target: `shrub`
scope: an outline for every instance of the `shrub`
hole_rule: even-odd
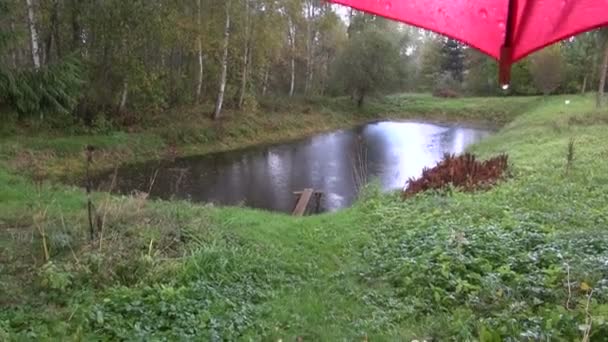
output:
[[[454,79],[450,73],[443,73],[436,79],[433,91],[433,96],[440,97],[450,98],[454,98],[459,96],[459,92],[460,86],[458,82]]]
[[[443,159],[434,167],[430,169],[426,168],[423,170],[422,177],[418,179],[409,179],[407,187],[403,193],[404,198],[409,197],[417,193],[431,189],[440,189],[452,185],[463,189],[467,191],[471,191],[495,184],[497,180],[501,179],[508,166],[508,155],[501,155],[483,162],[477,161],[475,156],[468,153],[458,157],[452,155],[446,154]]]

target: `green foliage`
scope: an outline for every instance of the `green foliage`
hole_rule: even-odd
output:
[[[436,80],[441,73],[442,58],[441,53],[441,49],[442,45],[440,40],[432,38],[426,40],[420,49],[418,56],[418,60],[419,68],[418,66],[419,89],[426,92],[430,92],[433,90]]]
[[[71,114],[78,101],[84,84],[83,79],[83,69],[77,58],[69,58],[61,62],[38,70],[26,70],[16,74],[0,72],[0,100],[13,108],[23,117],[39,114],[42,118],[46,113]]]
[[[348,94],[352,94],[356,98],[358,105],[362,105],[366,96],[373,93],[394,89],[398,82],[402,73],[400,65],[401,58],[398,45],[386,35],[375,29],[369,28],[361,32],[354,34],[349,40],[335,66],[333,78],[337,88]]]
[[[530,70],[530,64],[529,59],[525,59],[518,62],[512,66],[511,75],[511,83],[509,89],[509,93],[516,95],[531,95],[539,93],[534,85],[532,76]]]
[[[530,70],[536,87],[545,95],[549,94],[559,87],[562,80],[563,67],[562,56],[560,45],[556,44],[535,54],[530,57]]]
[[[40,270],[40,283],[42,287],[48,290],[52,291],[56,291],[59,293],[65,292],[72,283],[72,277],[70,273],[65,271],[61,269],[56,265],[52,262],[47,262]]]
[[[439,75],[435,81],[433,91],[433,95],[437,96],[446,97],[456,97],[459,93],[461,87],[461,83],[457,80],[453,78],[452,73],[448,72]]]
[[[500,90],[497,77],[498,73],[498,66],[496,61],[474,49],[468,49],[467,54],[466,63],[468,71],[464,79],[464,89],[470,94],[475,94],[481,96],[497,95]]]
[[[451,39],[446,39],[443,43],[441,50],[441,56],[442,60],[441,69],[440,69],[442,73],[449,73],[453,79],[459,82],[463,82],[464,62],[464,54],[463,47],[460,43],[455,40]]]

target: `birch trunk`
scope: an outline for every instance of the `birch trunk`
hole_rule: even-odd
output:
[[[26,0],[27,12],[28,23],[30,34],[30,38],[32,58],[33,64],[35,69],[40,69],[40,64],[39,37],[38,32],[36,26],[36,22],[35,11],[34,7],[33,0]]]
[[[213,114],[213,119],[216,120],[220,118],[223,102],[226,84],[227,71],[228,57],[228,52],[230,33],[230,10],[229,12],[230,1],[226,1],[225,8],[226,13],[224,34],[223,49],[223,54],[221,64],[221,72],[219,89],[216,103],[215,110]]]
[[[238,109],[242,109],[246,92],[247,83],[248,75],[249,57],[250,51],[250,15],[249,0],[245,0],[245,45],[243,55],[243,67],[241,77],[241,84],[239,96],[237,104]]]
[[[265,72],[263,81],[262,96],[265,96],[267,92],[269,78],[270,70],[270,66],[268,66]]]
[[[288,25],[288,38],[290,46],[290,84],[289,97],[293,97],[295,90],[295,32],[295,26],[290,17]]]
[[[581,89],[581,93],[583,96],[586,92],[587,85],[588,75],[585,75],[583,81]]]
[[[121,98],[118,110],[121,114],[125,112],[128,96],[128,82],[126,79],[123,84],[123,90],[121,96]]]
[[[201,9],[202,5],[201,4],[201,0],[197,0],[197,27],[199,31],[197,38],[198,59],[199,67],[198,81],[197,82],[195,97],[195,102],[200,103],[202,88],[204,72],[203,58],[202,39],[202,20]]]
[[[600,71],[600,79],[598,91],[596,101],[596,105],[598,108],[602,107],[603,103],[604,92],[606,81],[606,75],[608,71],[608,41],[605,42],[603,59]]]
[[[294,94],[295,90],[295,58],[293,55],[291,58],[291,69],[290,88],[289,95],[291,98]]]

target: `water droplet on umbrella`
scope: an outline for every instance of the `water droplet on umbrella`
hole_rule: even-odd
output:
[[[486,9],[484,8],[483,8],[479,10],[479,14],[483,19],[487,19],[488,13]]]
[[[499,29],[501,30],[505,30],[505,25],[503,21],[499,21],[498,24]]]
[[[501,86],[502,90],[508,90],[509,88],[509,84],[504,84]]]
[[[386,1],[384,6],[386,11],[391,10],[392,6],[392,5],[391,1]]]

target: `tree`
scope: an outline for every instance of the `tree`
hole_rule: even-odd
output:
[[[201,0],[197,0],[197,5],[196,3],[197,11],[197,28],[198,30],[197,39],[198,65],[199,63],[198,77],[195,94],[195,102],[199,102],[201,97],[203,81],[204,73],[204,61],[202,41],[202,13],[201,15],[202,7]]]
[[[290,70],[290,81],[289,96],[292,97],[295,92],[295,87],[296,65],[296,26],[294,21],[292,17],[288,17],[288,29],[287,34],[289,45]]]
[[[587,32],[572,38],[561,43],[561,46],[564,58],[564,72],[562,84],[566,87],[565,92],[572,92],[579,91],[583,94],[587,91],[589,84],[593,81],[593,77],[597,72],[597,53],[598,46],[594,32]]]
[[[604,28],[605,29],[600,30],[598,34],[599,35],[598,39],[600,42],[600,46],[603,46],[603,56],[601,65],[600,69],[599,80],[599,85],[596,102],[596,107],[600,108],[603,104],[604,92],[605,90],[606,78],[608,71],[608,29]]]
[[[467,49],[466,66],[467,72],[464,79],[465,88],[470,94],[487,96],[497,94],[500,88],[499,87],[497,78],[498,72],[497,63],[489,57],[474,49]]]
[[[450,74],[452,78],[458,82],[463,82],[464,60],[464,51],[463,47],[460,43],[455,40],[451,39],[446,39],[443,44],[441,50],[441,56],[442,60],[441,67],[441,72]]]
[[[559,43],[535,53],[530,59],[530,70],[536,87],[546,96],[558,88],[562,79],[563,64],[560,46]]]
[[[225,23],[223,45],[223,54],[221,62],[221,72],[219,89],[215,109],[213,115],[213,119],[216,120],[220,118],[223,102],[226,85],[227,70],[228,62],[228,52],[230,33],[230,1],[228,0],[225,4]]]
[[[436,80],[441,73],[442,62],[441,49],[441,41],[435,37],[431,37],[424,39],[417,55],[418,75],[417,90],[430,92],[432,90]]]
[[[41,65],[40,51],[39,44],[39,35],[38,33],[36,15],[33,0],[25,0],[26,4],[27,12],[28,25],[30,33],[31,52],[34,69],[39,69]]]
[[[401,75],[399,46],[384,33],[373,28],[353,35],[338,59],[335,68],[334,81],[355,99],[359,107],[363,105],[366,96],[372,93],[394,89]]]

